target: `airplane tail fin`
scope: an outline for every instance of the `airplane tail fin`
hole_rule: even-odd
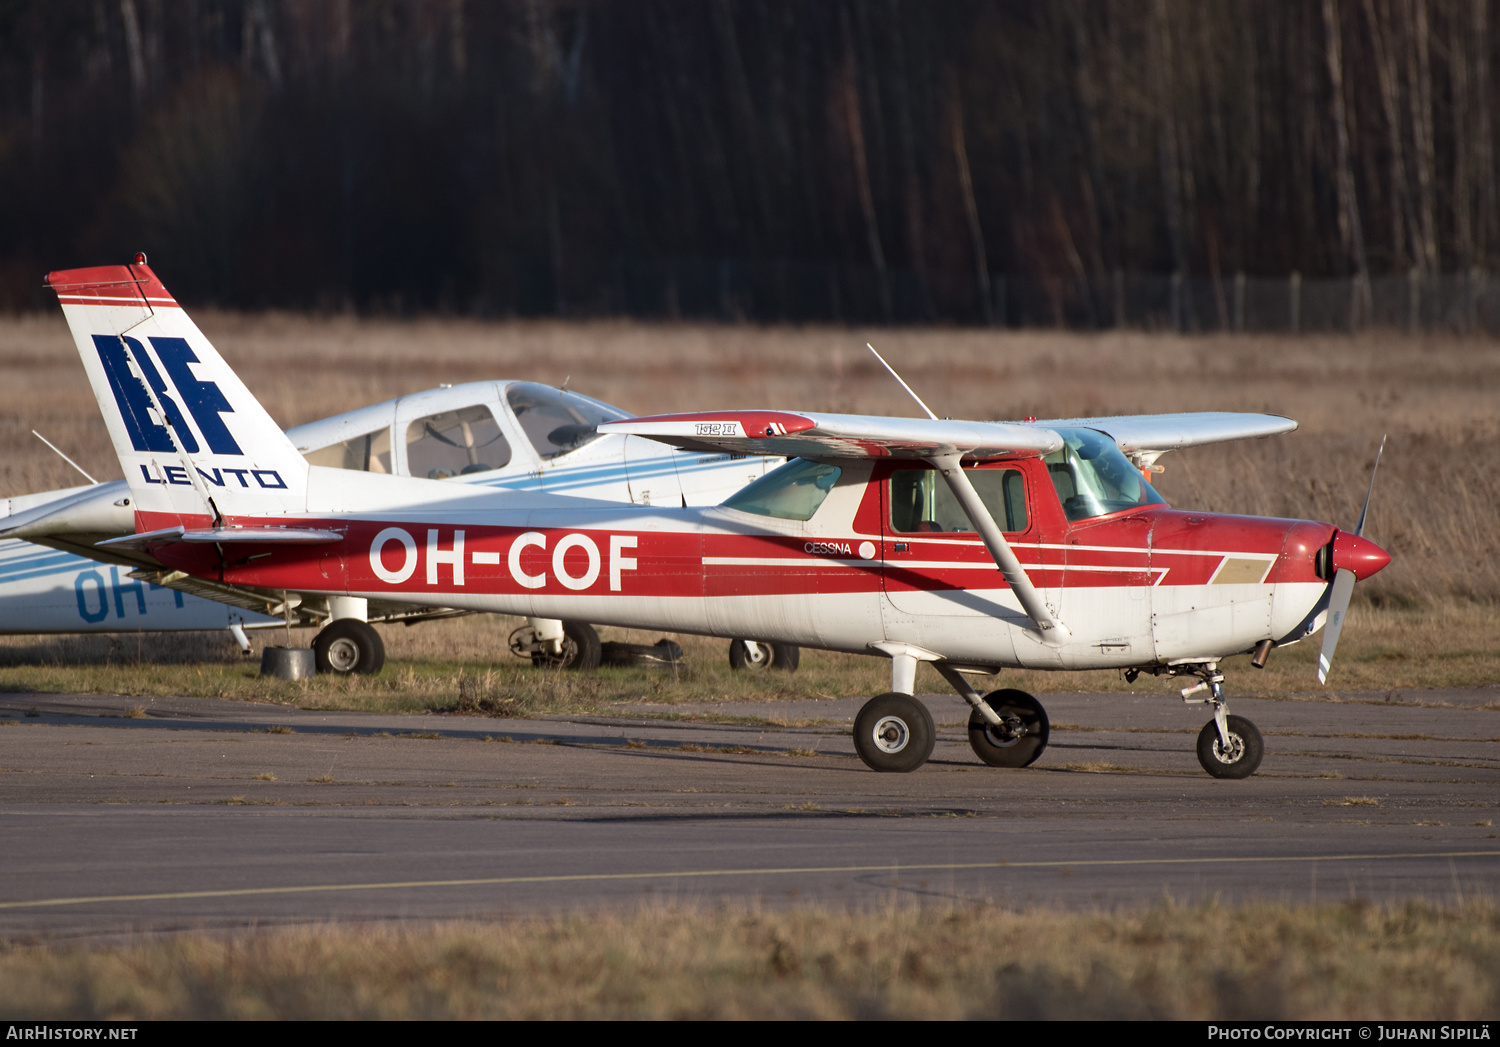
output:
[[[308,465],[283,432],[146,265],[142,254],[132,264],[52,272],[45,280],[58,296],[128,482],[139,526],[148,529],[180,523],[189,527],[205,519],[214,527],[231,517],[258,517],[300,512],[306,509]]]

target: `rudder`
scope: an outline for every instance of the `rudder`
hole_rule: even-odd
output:
[[[306,507],[308,465],[288,438],[138,255],[133,264],[52,272],[45,281],[57,293],[130,488],[140,529],[302,512]]]

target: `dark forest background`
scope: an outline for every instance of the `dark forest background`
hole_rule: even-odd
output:
[[[1494,138],[1498,15],[1490,0],[942,0],[637,0],[607,3],[487,0],[0,0],[0,306],[46,307],[39,280],[47,269],[121,261],[142,249],[183,300],[234,307],[526,315],[740,315],[751,318],[994,322],[1009,280],[1053,289],[1053,312],[1091,318],[1125,278],[1335,277],[1432,277],[1492,270],[1500,245]]]

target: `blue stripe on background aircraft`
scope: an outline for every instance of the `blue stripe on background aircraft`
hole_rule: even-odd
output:
[[[764,474],[768,461],[754,456],[684,453],[635,436],[600,435],[596,424],[632,417],[625,411],[566,389],[528,382],[498,380],[443,386],[344,413],[286,431],[310,464],[522,491],[534,491],[645,505],[710,506]],[[408,605],[221,585],[167,570],[146,551],[96,544],[135,533],[134,509],[124,480],[0,499],[0,634],[172,631],[229,629],[247,654],[250,648],[246,631],[290,625],[322,629],[314,646],[323,672],[377,672],[384,660],[383,645],[369,622],[409,622],[464,613]],[[511,636],[511,650],[540,664],[586,669],[598,663],[602,652],[596,631],[584,623],[531,618]],[[796,647],[734,640],[729,659],[737,668],[796,667]]]

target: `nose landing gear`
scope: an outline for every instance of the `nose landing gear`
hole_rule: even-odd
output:
[[[1223,779],[1244,779],[1252,775],[1258,767],[1263,756],[1263,743],[1260,733],[1253,723],[1244,717],[1230,715],[1222,691],[1223,674],[1219,671],[1216,663],[1209,663],[1188,670],[1201,678],[1199,683],[1182,691],[1183,700],[1190,704],[1208,703],[1213,709],[1213,719],[1205,725],[1198,737],[1196,751],[1201,766],[1212,776]],[[1195,699],[1192,695],[1207,692],[1207,697]]]

